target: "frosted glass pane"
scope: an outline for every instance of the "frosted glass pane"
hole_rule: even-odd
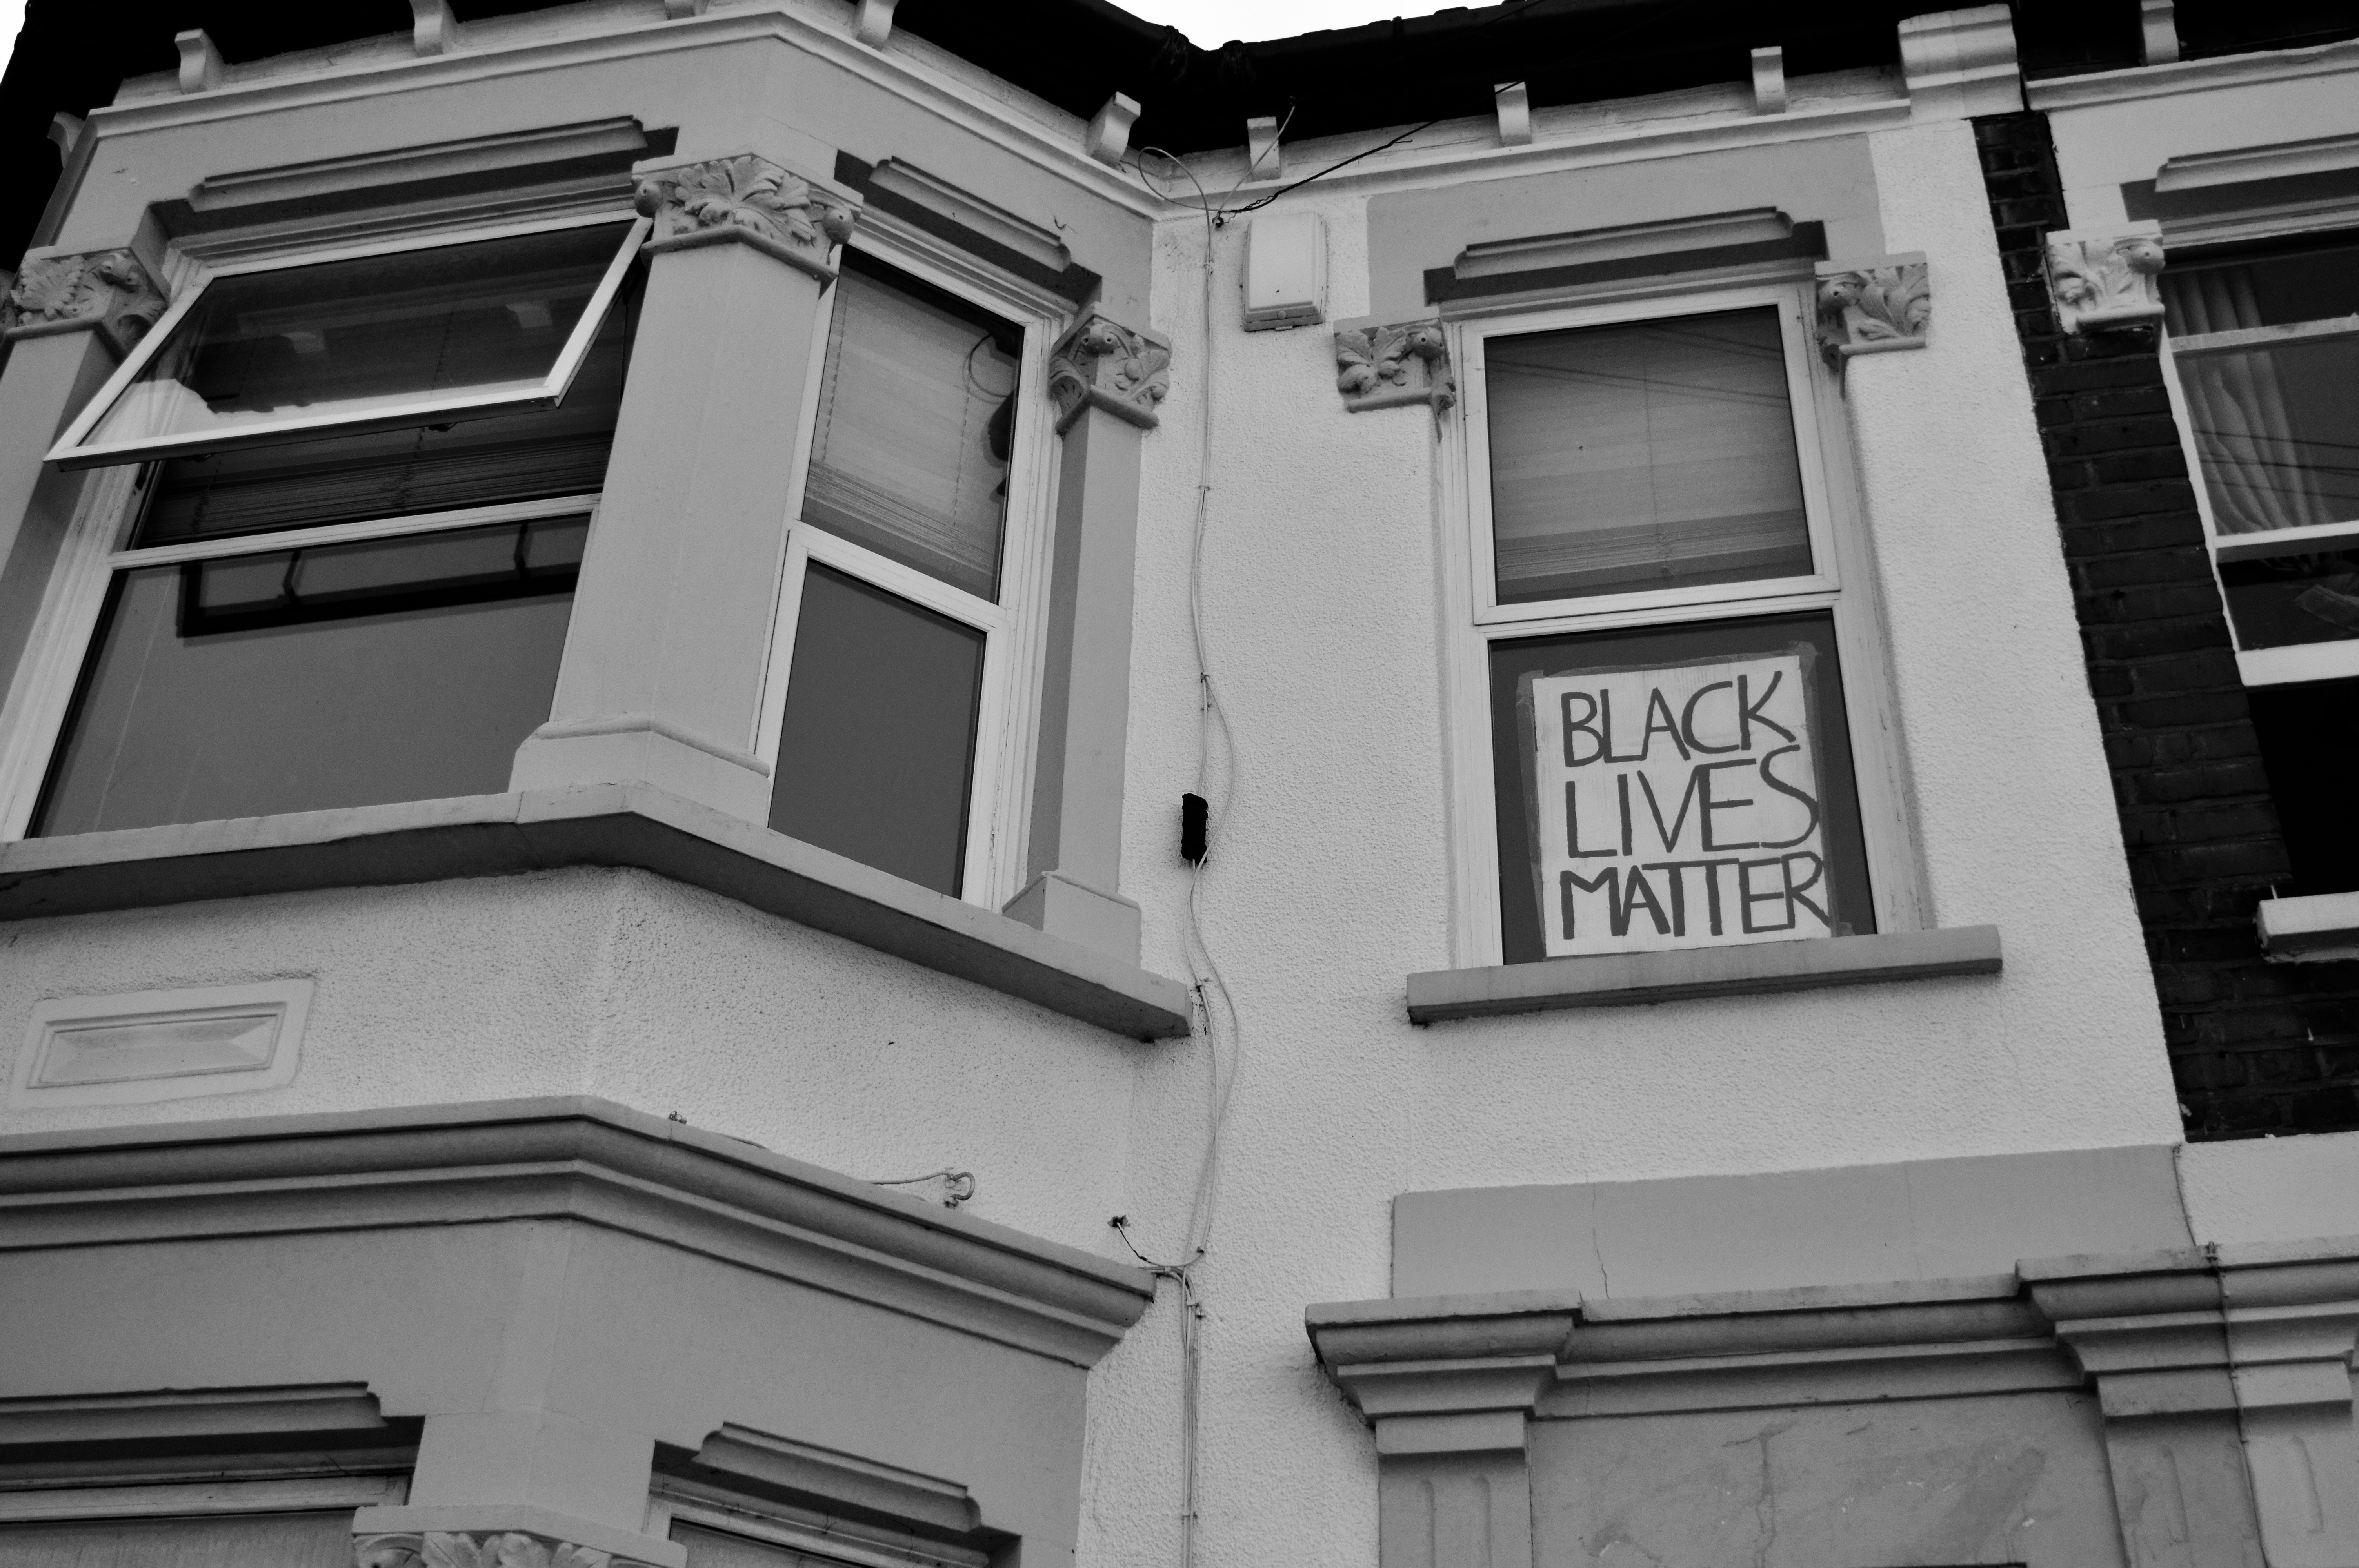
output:
[[[0,1525],[0,1568],[346,1568],[352,1554],[352,1510],[339,1512],[175,1519],[151,1519]]]
[[[933,291],[891,282],[848,266],[839,278],[803,509],[806,519],[981,598],[995,600],[1006,495],[1007,467],[1020,339],[1012,326]]]
[[[1807,574],[1812,568],[1779,325],[1775,310],[1766,308],[1489,340],[1485,352],[1497,599],[1506,603]]]
[[[528,392],[543,384],[616,253],[625,227],[597,226],[235,275],[215,279],[89,434],[87,446],[216,433],[226,437],[296,416],[368,416],[439,394],[497,396]]]

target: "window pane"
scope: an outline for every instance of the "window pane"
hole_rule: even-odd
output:
[[[175,1519],[134,1519],[0,1525],[0,1568],[346,1568],[352,1554],[352,1510],[339,1512]]]
[[[2279,252],[2206,261],[2173,259],[2161,276],[2169,332],[2177,337],[2267,325],[2281,325],[2359,314],[2359,243],[2346,239]]]
[[[568,619],[581,520],[543,522],[119,573],[34,831],[65,834],[504,791],[516,748],[548,717]]]
[[[2359,520],[2359,336],[2292,341],[2245,350],[2183,354],[2175,357],[2216,525],[2222,533],[2235,534]]]
[[[435,395],[525,393],[543,383],[618,248],[625,226],[596,226],[231,276],[215,279],[87,438],[90,445],[213,433],[231,435],[295,416],[367,416]]]
[[[775,829],[946,893],[960,893],[984,644],[983,633],[815,563],[807,571],[796,633],[770,819]]]
[[[1492,710],[1505,961],[1864,933],[1875,930],[1832,619],[1821,613],[1497,643],[1491,649]]]
[[[1809,574],[1811,563],[1779,322],[1775,309],[1764,308],[1489,340],[1485,351],[1497,600],[1505,603]]]
[[[798,1552],[785,1546],[674,1521],[670,1538],[686,1548],[688,1568],[842,1568],[832,1560]]]
[[[139,546],[417,514],[597,491],[602,488],[632,339],[636,299],[627,288],[608,313],[560,406],[435,426],[345,435],[171,459],[159,464],[136,538]]]
[[[2359,678],[2250,688],[2246,696],[2293,871],[2293,882],[2277,891],[2290,896],[2359,891],[2359,834],[2353,831],[2350,781],[2359,776]]]
[[[2219,573],[2240,646],[2252,649],[2359,639],[2359,547],[2320,553],[2222,561]]]
[[[839,277],[803,508],[805,519],[981,598],[996,599],[1021,334],[1012,325],[907,279],[888,278],[852,263]]]

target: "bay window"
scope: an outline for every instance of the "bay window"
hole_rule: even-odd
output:
[[[1461,815],[1469,961],[1489,963],[1874,933],[1880,905],[1852,738],[1874,660],[1832,445],[1825,374],[1810,353],[1803,294],[1783,285],[1474,320],[1458,328],[1465,383],[1469,628],[1459,658],[1460,796],[1488,807]]]
[[[441,238],[223,267],[195,281],[58,442],[52,460],[106,470],[87,486],[77,536],[61,557],[0,764],[0,832],[47,836],[503,791],[517,745],[548,716],[576,578],[594,516],[629,355],[634,311],[627,275],[644,225],[602,215],[456,243]]]
[[[2343,789],[2359,755],[2359,238],[2347,232],[2174,254],[2162,278],[2168,346],[2212,555],[2299,893],[2359,891],[2359,837],[2351,833]]]

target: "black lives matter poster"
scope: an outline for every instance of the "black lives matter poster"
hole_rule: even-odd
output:
[[[1751,943],[1834,935],[1810,676],[1812,649],[1798,643],[1781,652],[1663,666],[1523,677],[1517,708],[1527,718],[1534,805],[1532,839],[1547,956],[1562,957]]]

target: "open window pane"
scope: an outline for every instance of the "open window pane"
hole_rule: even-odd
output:
[[[2359,520],[2359,335],[2305,338],[2181,353],[2175,360],[2216,528],[2223,534],[2244,534]],[[2359,244],[2345,243],[2171,266],[2162,276],[2168,327],[2174,338],[2287,326],[2359,315]]]
[[[984,633],[814,562],[804,575],[769,825],[782,832],[955,897],[961,891],[984,645]]]
[[[352,1559],[352,1509],[332,1512],[168,1519],[136,1519],[0,1524],[0,1568],[345,1568]]]
[[[1875,929],[1832,615],[1821,612],[1494,643],[1491,651],[1491,696],[1504,961],[1868,933]]]
[[[158,466],[133,542],[139,546],[592,492],[602,489],[632,341],[635,297],[627,291],[610,309],[560,406],[450,424],[334,436],[170,459]]]
[[[2359,678],[2252,687],[2246,697],[2295,879],[2279,892],[2298,895],[2359,891],[2359,831],[2354,831],[2351,807],[2351,781],[2359,775]]]
[[[849,258],[837,287],[803,506],[805,519],[983,599],[996,599],[1021,335],[1012,324],[871,264]]]
[[[33,831],[55,835],[497,792],[506,789],[516,749],[549,716],[586,519],[536,522],[120,572]]]
[[[599,225],[224,276],[209,282],[195,305],[144,356],[142,368],[75,444],[75,453],[105,453],[108,459],[200,450],[331,425],[399,422],[434,411],[453,418],[506,405],[554,400],[562,353],[604,279],[615,268],[628,224]]]
[[[1779,320],[1774,308],[1757,308],[1487,340],[1484,351],[1497,600],[1502,604],[1809,574],[1812,567]]]

